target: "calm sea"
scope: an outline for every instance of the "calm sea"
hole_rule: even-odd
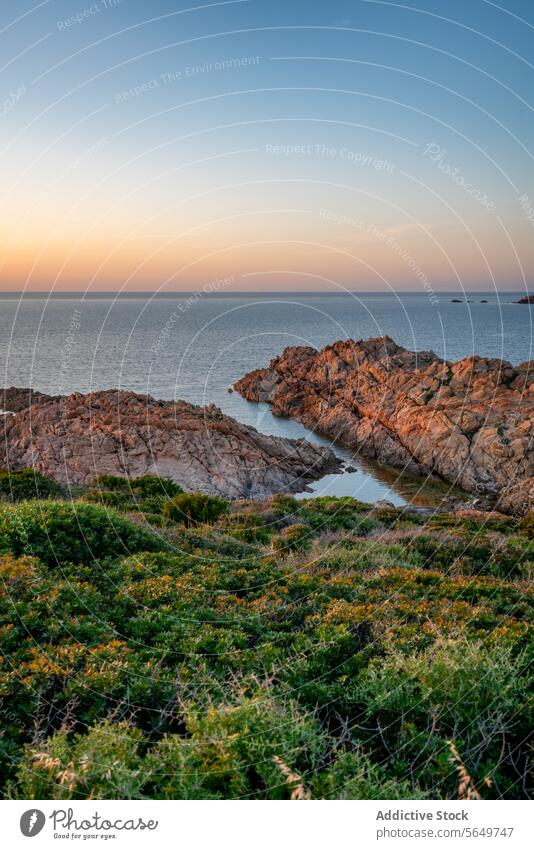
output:
[[[121,387],[164,399],[180,398],[198,404],[214,402],[226,413],[267,433],[326,442],[295,422],[273,418],[267,406],[248,403],[227,388],[239,377],[254,368],[263,367],[287,345],[310,345],[318,348],[339,339],[388,335],[412,350],[431,349],[443,358],[456,359],[476,354],[503,358],[516,363],[532,358],[533,333],[531,307],[512,303],[521,295],[471,294],[472,303],[450,303],[454,295],[439,294],[439,304],[431,303],[426,295],[276,295],[246,295],[97,298],[1,298],[0,303],[0,359],[3,385],[29,386],[53,394]],[[313,486],[317,494],[349,494],[370,502],[384,497],[396,503],[432,504],[448,493],[448,486],[403,477],[399,472],[369,463],[336,446],[337,453],[359,469],[355,474],[328,476]]]

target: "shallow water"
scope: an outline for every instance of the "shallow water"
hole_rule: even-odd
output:
[[[424,295],[277,295],[207,296],[190,299],[188,295],[159,298],[147,296],[120,298],[4,298],[0,300],[0,363],[4,385],[29,386],[48,393],[84,392],[117,386],[166,399],[182,398],[196,404],[215,403],[226,413],[262,431],[282,436],[306,437],[315,442],[330,443],[295,422],[273,417],[268,407],[247,402],[236,393],[229,394],[227,388],[249,370],[264,366],[288,345],[311,345],[317,349],[338,339],[391,335],[398,343],[415,350],[432,349],[442,358],[457,359],[475,354],[504,358],[516,363],[532,358],[532,308],[511,303],[521,295],[472,294],[473,303],[451,304],[452,295],[440,294],[437,306]],[[316,494],[353,495],[369,503],[383,497],[397,504],[411,502],[432,507],[452,490],[448,485],[404,476],[397,470],[379,466],[335,445],[336,453],[357,469],[357,473],[327,476],[312,486]]]

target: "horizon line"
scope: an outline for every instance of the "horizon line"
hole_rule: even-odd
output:
[[[427,298],[429,293],[416,290],[403,290],[399,292],[385,291],[361,290],[332,291],[328,290],[261,290],[220,291],[206,292],[200,288],[189,290],[155,291],[151,290],[128,291],[112,290],[65,290],[61,291],[51,290],[26,291],[22,290],[10,290],[0,291],[0,299],[14,298],[19,299],[26,297],[38,299],[71,298],[137,298],[144,297],[163,298],[186,297],[196,296],[200,300],[206,298],[228,298],[274,296],[325,296],[338,297],[353,296],[400,297],[408,295],[414,295]],[[524,289],[496,290],[479,289],[473,290],[434,290],[432,294],[436,297],[449,295],[467,297],[477,295],[506,296],[515,295],[530,295],[529,290]]]

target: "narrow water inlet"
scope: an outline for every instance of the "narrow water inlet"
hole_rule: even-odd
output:
[[[368,503],[386,499],[396,506],[411,504],[420,507],[435,508],[450,500],[470,501],[473,495],[436,478],[410,475],[397,468],[363,457],[353,450],[334,442],[294,420],[273,415],[269,404],[252,402],[243,399],[237,392],[217,398],[216,403],[228,414],[264,433],[292,439],[306,439],[314,444],[332,448],[345,467],[356,468],[355,472],[342,471],[338,474],[328,474],[311,484],[307,490],[296,495],[297,499],[327,496],[350,496]]]

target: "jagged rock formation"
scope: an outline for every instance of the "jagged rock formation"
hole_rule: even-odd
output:
[[[514,303],[523,304],[534,304],[534,295],[528,295],[521,298],[517,301]]]
[[[330,472],[339,471],[341,465],[331,450],[314,446],[304,440],[291,440],[265,435],[224,415],[213,405],[198,407],[182,401],[159,401],[147,396],[125,391],[109,390],[84,395],[74,394],[67,397],[51,397],[12,388],[5,391],[5,410],[15,406],[19,412],[4,418],[4,438],[0,450],[0,465],[13,469],[32,467],[65,485],[88,484],[98,475],[106,473],[134,477],[148,473],[155,473],[171,479],[189,491],[198,490],[231,498],[264,498],[276,492],[297,492],[306,489],[308,483]]]
[[[31,388],[10,387],[0,391],[0,409],[8,412],[16,413],[27,408],[33,404],[50,402],[50,400],[59,399],[60,396],[52,396],[32,390]]]
[[[524,514],[534,508],[534,453],[532,444],[534,403],[534,362],[527,362],[515,367],[502,360],[473,357],[454,363],[441,360],[432,352],[411,353],[386,336],[364,341],[340,341],[319,351],[309,347],[289,347],[266,368],[250,372],[233,387],[249,400],[269,402],[275,415],[291,417],[324,434],[369,456],[416,473],[436,475],[467,490],[497,496],[499,509]]]

